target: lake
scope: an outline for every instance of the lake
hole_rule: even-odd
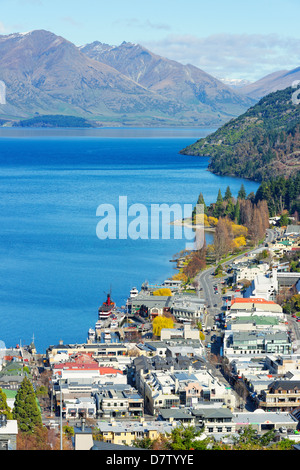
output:
[[[33,337],[38,352],[43,353],[49,345],[57,344],[61,339],[66,343],[86,342],[88,327],[94,327],[97,317],[97,310],[111,288],[113,299],[118,306],[124,305],[132,287],[140,288],[142,282],[159,283],[175,273],[174,266],[169,260],[187,244],[185,238],[155,239],[112,238],[100,239],[96,231],[101,217],[97,216],[97,208],[105,203],[115,207],[118,216],[120,196],[126,199],[128,206],[140,204],[150,210],[156,204],[194,205],[201,191],[207,204],[215,201],[220,187],[223,195],[228,184],[235,197],[243,181],[247,193],[257,190],[259,184],[237,178],[217,176],[207,171],[208,159],[179,155],[181,149],[210,133],[211,129],[31,129],[1,128],[0,133],[0,222],[1,226],[0,253],[1,258],[0,273],[0,338],[8,347],[31,342]]]

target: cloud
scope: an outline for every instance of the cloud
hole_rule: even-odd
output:
[[[70,16],[65,16],[67,17],[62,17],[61,20],[66,23],[70,24],[72,26],[77,27],[81,27],[82,25],[83,24],[77,21],[73,18]]]
[[[231,34],[223,33],[201,38],[191,35],[169,35],[161,40],[141,44],[159,55],[185,64],[190,63],[219,78],[242,78],[252,80],[256,80],[270,73],[283,69],[292,69],[300,66],[300,39],[279,36],[278,34]]]
[[[149,20],[143,21],[136,18],[126,18],[128,19],[124,19],[118,20],[113,22],[113,25],[121,27],[132,28],[133,28],[144,30],[146,29],[151,30],[164,30],[168,31],[171,29],[169,25],[162,23],[154,23]]]

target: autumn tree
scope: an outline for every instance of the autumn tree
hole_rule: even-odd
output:
[[[152,323],[153,330],[153,334],[156,336],[160,336],[161,334],[161,330],[164,328],[173,328],[174,326],[174,322],[172,321],[173,320],[162,315],[158,315],[160,316],[155,317]]]
[[[229,220],[225,218],[220,218],[216,227],[214,238],[214,250],[216,261],[217,263],[231,251],[232,247],[233,234],[231,224]]]

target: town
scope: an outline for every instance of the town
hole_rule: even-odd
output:
[[[54,436],[50,448],[84,450],[165,449],[174,435],[193,428],[195,435],[192,448],[232,448],[250,429],[251,443],[266,442],[270,445],[290,442],[297,450],[300,438],[300,270],[294,268],[299,262],[300,240],[300,226],[296,223],[285,226],[277,226],[278,218],[270,217],[264,240],[250,251],[241,252],[203,269],[188,283],[174,277],[166,280],[158,287],[145,282],[140,289],[132,288],[125,309],[121,310],[114,303],[110,292],[99,309],[94,328],[89,328],[86,342],[79,344],[64,344],[62,339],[58,344],[49,346],[45,354],[37,354],[33,343],[25,347],[0,349],[0,388],[2,392],[2,408],[13,411],[24,381],[29,380],[37,397],[43,428]],[[1,449],[17,449],[17,438],[20,427],[16,416],[5,413],[1,415],[0,444]]]

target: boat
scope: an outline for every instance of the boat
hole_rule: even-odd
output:
[[[104,332],[104,337],[105,341],[110,340],[111,338],[110,330],[107,330],[107,328]]]
[[[133,287],[130,291],[130,298],[134,298],[134,297],[138,296],[139,291],[138,290],[136,287]]]
[[[117,328],[118,326],[118,321],[117,320],[113,320],[110,325],[111,328]]]
[[[98,316],[99,320],[104,320],[106,319],[114,312],[115,308],[115,304],[111,299],[111,293],[107,294],[107,298],[105,302],[99,307],[98,312]]]
[[[89,328],[88,333],[88,340],[93,341],[95,340],[95,330],[91,328]]]

